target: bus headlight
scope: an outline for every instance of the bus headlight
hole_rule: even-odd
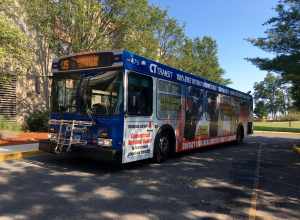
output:
[[[97,145],[105,147],[112,147],[112,139],[100,138],[98,138],[97,141]]]
[[[48,133],[48,139],[52,141],[56,140],[57,138],[57,134],[55,133]]]

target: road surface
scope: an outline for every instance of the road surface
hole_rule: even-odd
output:
[[[300,135],[259,133],[247,139],[243,145],[237,146],[230,144],[198,150],[194,152],[179,155],[162,164],[152,164],[148,162],[141,162],[129,165],[123,168],[93,160],[81,159],[77,156],[67,157],[58,157],[50,155],[45,155],[18,161],[8,161],[0,164],[0,219],[18,219],[22,220],[43,219],[136,219],[203,219],[207,220],[224,219],[284,219],[293,220],[300,219],[300,156],[291,151],[292,145],[300,143]]]

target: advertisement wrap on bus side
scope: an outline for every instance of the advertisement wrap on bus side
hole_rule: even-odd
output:
[[[237,124],[246,122],[250,112],[248,111],[247,104],[233,97],[213,92],[208,92],[203,89],[192,87],[188,87],[185,99],[184,117],[177,120],[184,120],[184,131],[180,146],[177,146],[177,151],[182,151],[210,145],[232,141],[236,139]],[[182,124],[181,122],[176,124]],[[178,137],[179,140],[182,137]]]
[[[153,154],[153,151],[151,146],[153,145],[153,126],[151,122],[128,122],[126,126],[125,133],[125,145],[123,149],[123,155],[122,162],[124,163],[131,162],[144,159],[151,158]]]

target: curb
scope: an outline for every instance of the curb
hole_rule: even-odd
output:
[[[299,147],[295,146],[294,145],[293,150],[294,152],[300,155],[300,145]]]
[[[18,160],[23,159],[29,157],[37,156],[43,154],[41,151],[35,150],[33,151],[18,152],[6,153],[0,153],[0,162],[2,162],[8,160]]]

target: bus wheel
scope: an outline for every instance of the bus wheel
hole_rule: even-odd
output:
[[[236,138],[236,144],[242,144],[243,143],[244,135],[243,128],[241,127],[239,127],[237,131]]]
[[[163,132],[158,134],[155,140],[154,147],[154,153],[153,158],[154,162],[159,163],[163,162],[164,161],[168,158],[170,147],[170,141],[168,135],[165,133]]]

